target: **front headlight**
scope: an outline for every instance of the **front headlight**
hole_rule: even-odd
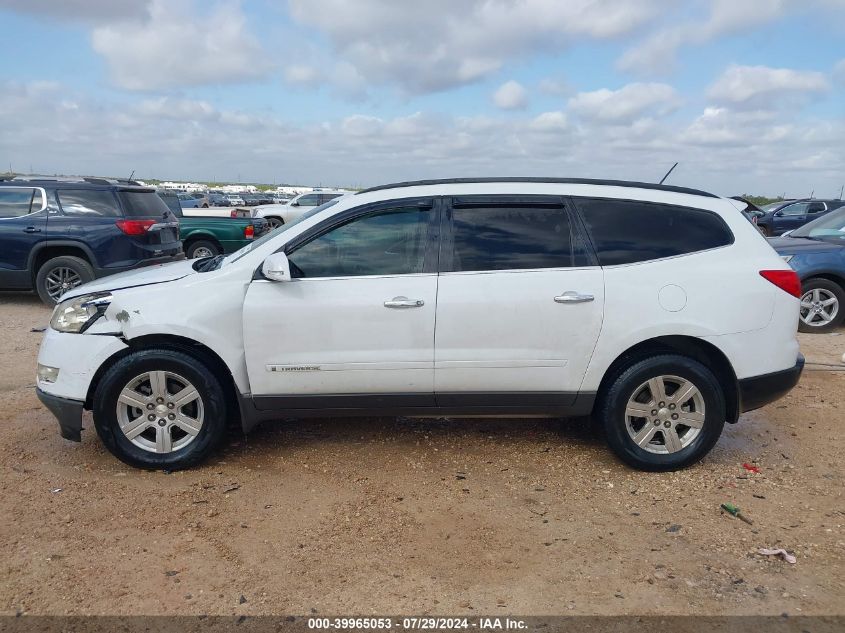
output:
[[[787,263],[787,264],[793,259],[794,255],[783,255],[781,256],[785,263]]]
[[[50,324],[51,328],[59,332],[70,333],[82,333],[99,318],[105,311],[112,299],[111,293],[97,293],[78,297],[59,303],[56,307],[52,316]]]

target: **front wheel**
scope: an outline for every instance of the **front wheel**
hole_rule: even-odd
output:
[[[603,425],[609,445],[622,460],[639,470],[662,471],[684,468],[698,461],[711,450],[720,436],[726,417],[725,397],[719,382],[709,369],[700,363],[687,357],[666,354],[644,359],[633,363],[617,374],[602,396],[597,409],[598,421]]]
[[[82,284],[93,280],[95,276],[93,268],[87,261],[75,256],[61,256],[50,259],[39,268],[36,277],[35,284],[38,295],[45,304],[52,306],[58,303],[64,293]]]
[[[799,331],[809,333],[824,333],[836,329],[842,322],[845,317],[843,310],[845,299],[845,290],[838,284],[827,279],[817,278],[810,279],[803,283],[800,310]]]
[[[282,219],[277,217],[267,217],[266,219],[269,225],[271,230],[281,227],[284,223]]]
[[[175,470],[192,466],[204,460],[217,446],[225,435],[227,411],[223,389],[219,380],[201,360],[180,352],[166,349],[148,349],[135,352],[121,359],[105,373],[95,392],[93,409],[95,428],[104,445],[120,460],[139,468]]]

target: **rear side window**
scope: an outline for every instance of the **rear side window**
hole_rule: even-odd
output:
[[[119,217],[120,214],[117,201],[111,191],[91,190],[68,190],[62,189],[57,192],[62,211],[66,215],[97,217]]]
[[[514,205],[498,207],[471,207],[455,206],[452,211],[452,238],[453,242],[452,271],[487,271],[517,269],[535,269],[569,267],[574,265],[570,224],[568,214],[562,206],[539,207]]]
[[[41,210],[42,204],[42,195],[40,191],[29,188],[0,188],[0,218],[14,218],[23,216]]]
[[[157,193],[151,191],[147,192],[141,191],[120,191],[118,194],[124,213],[128,217],[136,217],[159,218],[166,214],[169,210],[168,206]]]
[[[577,202],[593,240],[600,264],[604,266],[627,264],[670,257],[725,246],[733,242],[733,236],[726,224],[718,215],[707,211],[683,207],[645,202],[621,200],[589,200],[581,199]]]

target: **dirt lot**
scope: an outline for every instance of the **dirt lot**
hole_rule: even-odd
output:
[[[54,418],[39,404],[32,384],[40,335],[29,330],[46,324],[50,312],[32,296],[6,294],[0,302],[0,613],[99,614],[431,613],[444,614],[842,614],[845,591],[845,514],[842,455],[845,444],[845,372],[808,371],[792,395],[729,426],[716,448],[705,462],[680,473],[644,474],[625,467],[578,421],[365,419],[278,423],[232,443],[204,468],[171,474],[136,471],[111,458],[89,429],[80,445],[60,439]],[[845,348],[844,335],[801,336],[808,361],[840,363]],[[755,521],[753,527],[719,512],[720,502],[734,501]],[[759,547],[784,547],[797,555],[796,565],[756,554]],[[744,470],[743,462],[759,466],[759,475]]]

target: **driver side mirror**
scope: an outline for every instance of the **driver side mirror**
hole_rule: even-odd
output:
[[[262,273],[267,280],[276,281],[291,281],[290,264],[285,252],[279,252],[271,255],[265,259],[262,265]]]

